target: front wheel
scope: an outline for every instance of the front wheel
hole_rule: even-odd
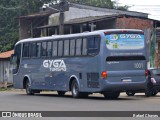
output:
[[[26,92],[26,94],[29,95],[34,95],[34,93],[32,89],[29,87],[31,86],[28,80],[26,82],[26,88],[25,86]]]
[[[103,94],[106,99],[117,99],[119,97],[120,93],[121,92],[108,92]]]
[[[80,91],[79,93],[79,88],[78,84],[74,79],[73,83],[72,81],[71,90],[73,98],[79,98],[81,95]]]
[[[135,94],[135,92],[128,91],[125,93],[129,96],[134,96]]]

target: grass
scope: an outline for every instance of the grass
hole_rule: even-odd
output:
[[[10,88],[0,88],[0,91],[10,91],[12,89]]]

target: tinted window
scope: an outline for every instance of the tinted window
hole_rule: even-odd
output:
[[[87,39],[85,37],[83,40],[82,53],[82,55],[87,55]]]
[[[30,44],[31,46],[30,53],[31,57],[36,57],[37,56],[36,53],[37,52],[36,49],[36,43],[32,43]]]
[[[57,41],[53,41],[53,48],[52,53],[55,58],[57,55],[57,48],[58,46]]]
[[[50,57],[51,57],[52,53],[52,43],[51,42],[47,42],[47,56]]]
[[[88,54],[92,54],[93,55],[98,53],[99,49],[99,37],[89,37],[88,40],[88,45],[87,43],[88,47]]]
[[[29,44],[28,43],[24,43],[23,46],[23,57],[29,57]]]
[[[47,43],[46,42],[42,42],[42,50],[41,48],[42,54],[40,55],[45,56],[46,56],[47,52]]]
[[[69,40],[65,40],[64,43],[64,56],[69,56]]]
[[[82,51],[82,39],[77,39],[76,42],[76,54],[77,56],[81,55]]]
[[[59,42],[58,47],[58,56],[63,56],[63,41],[59,41],[58,44]]]
[[[70,40],[70,56],[74,56],[75,54],[75,40]]]
[[[36,50],[37,50],[36,54],[37,52],[37,57],[40,57],[41,55],[41,43],[37,43]]]

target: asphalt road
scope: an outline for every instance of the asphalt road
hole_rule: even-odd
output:
[[[0,111],[160,111],[160,92],[157,96],[153,97],[148,97],[150,98],[145,97],[143,93],[139,93],[132,97],[128,97],[126,94],[122,93],[120,97],[116,100],[105,100],[103,96],[99,94],[95,94],[88,97],[90,98],[82,99],[73,99],[69,92],[68,94],[63,97],[59,97],[56,93],[57,92],[47,92],[30,96],[26,95],[24,91],[9,91],[5,92],[0,92]],[[72,120],[70,119],[66,119],[65,117],[65,120]],[[96,118],[95,118],[91,120],[96,120]],[[61,118],[56,118],[59,119]],[[99,119],[100,120],[103,118]]]

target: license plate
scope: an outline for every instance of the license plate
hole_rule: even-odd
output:
[[[132,79],[125,79],[121,81],[124,82],[129,83],[127,82],[132,82]]]

